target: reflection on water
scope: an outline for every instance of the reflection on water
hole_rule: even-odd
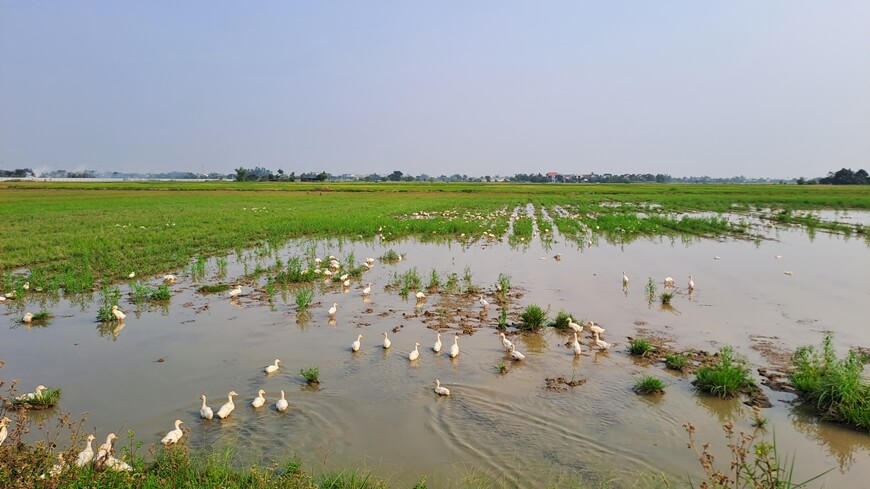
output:
[[[747,424],[747,408],[739,402],[695,393],[686,374],[663,374],[661,364],[638,365],[627,355],[624,337],[637,335],[637,326],[673,339],[673,347],[706,349],[728,343],[758,367],[766,360],[749,348],[751,335],[777,336],[787,349],[820,341],[819,330],[832,330],[840,350],[867,341],[859,309],[869,290],[857,270],[870,269],[865,243],[820,237],[811,243],[803,233],[777,228],[777,240],[740,241],[666,238],[613,243],[590,228],[570,240],[560,235],[517,242],[421,243],[407,239],[389,241],[303,240],[282,249],[269,245],[228,257],[222,266],[213,258],[180,274],[169,303],[123,307],[133,312],[123,324],[95,324],[97,305],[91,295],[67,297],[33,295],[35,301],[1,305],[10,325],[0,344],[4,378],[21,378],[25,384],[62,385],[64,392],[59,409],[76,414],[86,412],[99,434],[131,428],[139,440],[155,444],[177,416],[191,428],[191,447],[235,444],[240,463],[297,455],[315,470],[366,466],[401,486],[410,486],[426,474],[428,487],[452,487],[476,478],[501,481],[508,486],[527,487],[541,481],[593,480],[610,477],[632,481],[641,473],[660,470],[677,478],[698,472],[695,456],[686,450],[682,423],[693,422],[708,440],[721,438],[721,424],[732,419]],[[818,465],[838,465],[841,471],[824,479],[832,487],[860,487],[870,474],[868,435],[813,421],[780,402],[764,414],[774,419],[775,433],[798,452],[797,475],[811,475]],[[245,296],[231,299],[225,293],[199,294],[194,289],[241,276],[305,254],[378,257],[391,249],[406,256],[396,264],[379,262],[349,287],[316,281],[314,303],[299,311],[293,288],[278,288],[267,294],[265,273],[244,282]],[[581,335],[583,354],[578,357],[565,345],[571,338],[548,327],[539,334],[516,333],[519,313],[530,304],[601,323],[613,348],[599,352],[586,332]],[[386,287],[392,278],[415,268],[424,276],[455,277],[459,288],[476,285],[481,291],[458,298],[427,291],[427,300],[404,299]],[[482,310],[476,301],[481,295],[494,304],[499,274],[509,274],[513,286],[506,309],[508,335],[528,357],[519,363],[508,360],[497,334],[498,309]],[[675,293],[669,308],[648,300],[641,284],[644,277],[691,276],[698,278],[696,291]],[[212,407],[220,407],[230,388],[240,393],[234,414],[225,421],[197,419],[200,392],[206,394]],[[642,372],[669,379],[663,396],[636,396],[631,387]],[[12,319],[37,303],[56,316],[46,327],[21,328]],[[546,391],[544,379],[561,377],[587,382],[558,392]],[[310,386],[298,375],[299,368],[319,367],[322,384]],[[266,378],[261,367],[276,357],[283,359],[281,372]],[[255,411],[248,404],[259,388],[266,390],[267,406]],[[285,391],[292,408],[284,414],[274,410],[279,390]],[[435,377],[451,390],[451,398],[440,398],[431,391]],[[454,332],[461,332],[459,358],[446,356]],[[437,354],[431,350],[436,328],[443,333],[444,350]],[[412,363],[406,357],[416,341],[421,343],[419,359]],[[382,331],[390,331],[393,347],[385,351],[380,343]],[[364,334],[360,351],[352,354],[348,345],[359,334]],[[639,281],[620,291],[622,271]],[[338,313],[331,320],[325,310],[338,302]],[[462,281],[467,269],[475,275],[473,285]],[[363,298],[361,289],[373,282],[371,295]],[[508,365],[507,374],[497,372],[500,362]]]

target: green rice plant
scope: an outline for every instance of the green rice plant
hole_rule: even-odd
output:
[[[644,374],[635,381],[634,390],[637,394],[645,395],[652,394],[659,394],[664,393],[665,383],[660,379],[650,375]]]
[[[546,323],[548,319],[548,312],[536,305],[528,305],[521,315],[521,320],[520,329],[528,331],[539,331]]]
[[[647,301],[651,304],[654,300],[656,292],[656,284],[650,276],[647,283],[645,287],[647,297]]]
[[[500,309],[498,323],[498,328],[503,330],[506,329],[507,325],[507,308],[503,307]]]
[[[381,261],[387,263],[392,264],[397,262],[401,260],[401,256],[393,249],[390,249],[384,253],[380,258]]]
[[[165,301],[169,300],[171,296],[171,292],[167,284],[160,284],[157,288],[152,290],[149,297],[149,300],[154,301]]]
[[[53,318],[53,315],[49,311],[45,310],[40,310],[39,312],[33,313],[31,319],[31,323],[44,323]]]
[[[670,305],[671,301],[671,300],[674,296],[674,293],[670,292],[663,292],[659,297],[662,305]]]
[[[208,294],[224,292],[230,290],[232,287],[228,284],[219,283],[217,284],[206,284],[201,286],[197,288],[197,292],[205,294]]]
[[[270,299],[274,297],[276,290],[275,285],[273,281],[269,280],[266,284],[264,290],[266,294]]]
[[[12,400],[13,406],[29,409],[46,409],[55,406],[59,402],[61,395],[61,388],[49,388],[32,397]]]
[[[196,260],[191,266],[191,275],[196,279],[200,279],[205,276],[207,258],[203,255],[199,255]]]
[[[106,286],[101,291],[101,305],[98,311],[97,317],[98,321],[105,322],[115,321],[115,317],[112,311],[112,307],[119,305],[121,294],[119,286]]]
[[[629,351],[630,355],[635,356],[646,356],[651,353],[655,351],[655,346],[646,338],[640,337],[638,338],[632,338],[629,342]]]
[[[226,257],[217,257],[216,261],[218,269],[218,277],[223,277],[227,274],[228,261]]]
[[[310,384],[319,384],[319,367],[306,367],[308,368],[300,369],[299,374]]]
[[[405,272],[402,276],[402,282],[403,288],[407,287],[408,289],[415,290],[420,290],[422,287],[422,280],[418,272],[416,266]]]
[[[716,363],[700,366],[696,373],[696,379],[694,383],[699,389],[722,398],[730,398],[747,389],[755,388],[755,382],[750,376],[750,371],[745,358],[735,354],[731,346],[725,345],[719,351]]]
[[[448,276],[445,284],[445,288],[447,292],[452,293],[457,293],[459,286],[459,277],[455,272],[451,272]]]
[[[306,309],[310,306],[313,301],[314,295],[314,291],[313,287],[304,286],[306,287],[301,287],[296,290],[294,296],[297,310],[302,311]]]
[[[511,277],[503,273],[500,273],[497,280],[496,285],[496,289],[503,298],[510,290],[511,288]]]
[[[804,346],[798,349],[792,358],[793,371],[791,375],[791,381],[803,402],[813,407],[816,413],[825,419],[843,423],[856,427],[865,431],[870,429],[870,384],[864,376],[864,368],[867,358],[855,352],[849,352],[845,358],[840,359],[834,348],[831,334],[826,334],[823,341],[821,353],[811,346]]]
[[[504,361],[500,361],[495,367],[497,372],[501,374],[503,374],[507,373],[508,369],[508,368]]]
[[[440,287],[441,283],[441,279],[437,271],[433,268],[431,271],[429,281],[427,285],[427,290],[433,291],[437,291]]]
[[[556,317],[549,325],[550,326],[562,330],[567,330],[569,327],[569,322],[572,316],[563,310],[560,310]]]
[[[152,293],[155,289],[137,280],[137,281],[130,283],[130,294],[131,298],[134,303],[139,304],[143,303],[149,300]]]
[[[689,360],[686,356],[676,353],[666,353],[665,356],[665,361],[667,368],[681,371],[685,369],[688,365]]]

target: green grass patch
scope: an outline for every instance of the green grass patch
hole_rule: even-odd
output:
[[[232,287],[228,284],[219,283],[221,284],[206,284],[201,286],[197,288],[197,292],[204,294],[210,294],[224,292],[230,290]]]
[[[27,409],[45,409],[53,407],[57,405],[61,396],[61,389],[49,387],[38,395],[25,399],[14,399],[12,402],[14,406]]]
[[[539,331],[546,323],[548,319],[548,312],[537,305],[528,305],[521,315],[520,329],[527,331]]]
[[[395,263],[401,260],[401,255],[394,250],[390,249],[384,253],[380,258],[381,261],[387,263],[391,263],[389,264]]]
[[[314,296],[314,291],[313,287],[301,287],[295,290],[294,297],[296,306],[299,311],[302,311],[306,309],[312,304]]]
[[[308,367],[306,368],[300,369],[300,375],[310,384],[315,384],[319,383],[319,367]]]
[[[101,291],[101,305],[98,310],[97,319],[101,322],[109,322],[116,320],[111,308],[118,305],[120,300],[121,294],[119,286],[106,286]]]
[[[560,310],[556,317],[553,321],[549,323],[549,326],[556,328],[556,329],[565,330],[569,329],[569,322],[572,316],[563,310]]]
[[[723,398],[730,398],[747,389],[751,389],[756,387],[755,381],[750,377],[750,371],[745,358],[736,354],[731,346],[724,346],[719,351],[717,360],[713,363],[699,367],[696,373],[695,385],[701,390]]]
[[[674,296],[674,293],[670,292],[662,292],[659,297],[662,305],[670,305],[671,301]]]
[[[629,351],[630,355],[635,356],[647,356],[655,351],[655,346],[651,343],[649,339],[640,337],[642,338],[634,338],[629,341]]]
[[[678,370],[682,371],[688,366],[689,360],[686,356],[676,353],[666,353],[665,356],[665,361],[667,368],[674,370]]]
[[[650,375],[644,374],[636,380],[633,388],[636,393],[641,395],[658,394],[664,393],[665,385],[661,379]]]
[[[811,406],[818,415],[825,419],[850,425],[864,431],[870,431],[870,384],[864,376],[864,364],[868,361],[865,356],[850,351],[845,358],[838,358],[832,343],[832,334],[826,334],[820,352],[812,346],[805,346],[798,349],[794,355],[792,362],[794,369],[790,380],[804,403]]]

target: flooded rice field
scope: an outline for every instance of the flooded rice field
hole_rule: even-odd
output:
[[[189,431],[188,444],[197,448],[231,444],[240,463],[265,463],[295,454],[312,469],[365,468],[405,488],[425,476],[428,487],[454,487],[476,477],[521,488],[571,478],[624,480],[628,486],[643,474],[663,473],[674,483],[702,478],[696,455],[686,448],[685,422],[697,426],[696,440],[709,442],[721,462],[729,459],[720,424],[733,418],[738,430],[751,431],[752,409],[738,400],[722,400],[694,391],[691,375],[675,374],[660,363],[639,361],[627,354],[627,337],[649,336],[675,350],[714,350],[730,344],[756,368],[774,368],[799,345],[819,345],[826,331],[833,332],[838,352],[870,345],[863,312],[870,301],[868,242],[820,232],[812,237],[798,228],[769,228],[763,240],[657,238],[624,244],[578,243],[558,236],[526,242],[486,241],[434,244],[412,240],[295,242],[280,250],[254,250],[228,257],[224,267],[212,258],[203,269],[179,271],[168,305],[134,305],[128,298],[129,284],[121,284],[126,320],[121,324],[96,322],[100,294],[85,298],[28,297],[31,302],[8,301],[1,306],[8,326],[0,345],[2,379],[20,379],[22,391],[41,384],[64,388],[58,408],[34,413],[34,419],[56,413],[88,413],[86,427],[100,439],[112,430],[122,435],[117,446],[124,446],[128,429],[147,445],[156,444],[178,417]],[[795,475],[801,480],[833,468],[823,479],[828,487],[864,487],[870,474],[870,435],[814,419],[792,404],[794,395],[762,387],[773,406],[761,410],[768,419],[767,438],[775,437],[780,453],[796,460]],[[196,291],[202,284],[233,283],[258,267],[313,253],[322,258],[333,255],[342,262],[382,256],[391,249],[404,257],[395,263],[376,259],[372,268],[345,288],[340,283],[316,281],[313,303],[304,313],[297,311],[294,289],[270,289],[263,278],[242,281],[242,294],[232,300],[226,292],[207,294]],[[568,335],[549,327],[539,334],[519,334],[514,327],[522,310],[531,304],[600,324],[613,348],[600,353],[585,330],[581,335],[583,355],[574,357]],[[434,270],[443,283],[454,273],[461,289],[471,283],[481,291],[465,294],[430,293],[421,301],[390,284],[413,268],[427,285]],[[509,277],[507,335],[527,357],[518,363],[505,354],[497,329],[500,311],[495,288],[501,274]],[[199,420],[200,393],[216,411],[232,389],[238,393],[234,414],[224,420]],[[677,281],[670,309],[647,301],[646,282],[651,277],[661,293],[666,275]],[[663,396],[638,396],[631,390],[636,378],[646,373],[666,381]],[[48,309],[55,317],[46,325],[26,327],[17,321],[26,310]],[[321,384],[309,387],[298,371],[318,366]],[[266,391],[267,405],[255,410],[249,404],[261,388]],[[283,389],[291,407],[282,414],[273,407]],[[435,378],[452,391],[449,397],[438,397],[433,391]],[[451,359],[446,353],[459,332],[460,355]],[[262,370],[276,358],[282,359],[279,371],[268,375]],[[439,331],[445,347],[438,354],[431,350]],[[418,360],[408,361],[416,341],[420,343]],[[360,351],[351,352],[351,343],[362,334]],[[393,343],[390,349],[382,348],[385,331]],[[545,381],[562,377],[577,386]],[[851,213],[852,219],[868,222],[866,214]],[[485,309],[477,300],[482,296],[492,304]],[[696,286],[686,289],[690,274]],[[623,289],[623,271],[630,279]]]

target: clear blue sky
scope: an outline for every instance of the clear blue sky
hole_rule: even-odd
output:
[[[565,173],[668,173],[675,176],[813,177],[844,167],[870,169],[870,0],[588,1],[280,1],[0,1],[0,168],[77,169],[132,171],[230,171],[239,166],[336,173],[378,173],[500,175],[554,171]]]

